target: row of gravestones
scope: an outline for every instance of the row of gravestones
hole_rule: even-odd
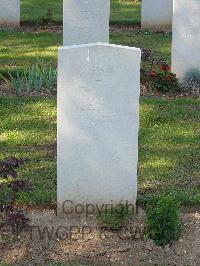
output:
[[[60,48],[58,54],[58,152],[57,165],[58,213],[66,213],[66,207],[72,203],[76,206],[85,206],[90,204],[90,211],[97,208],[102,209],[103,206],[111,204],[115,205],[127,201],[135,206],[137,191],[138,134],[139,124],[140,67],[141,55],[140,49],[109,44],[109,26],[110,0],[64,0],[64,47]]]
[[[193,73],[199,72],[200,68],[200,0],[142,0],[142,28],[146,29],[150,28],[156,30],[167,30],[172,31],[172,72],[176,74],[180,81],[184,81],[187,76],[188,79],[192,78]]]
[[[58,212],[63,212],[62,203],[69,200],[76,204],[81,203],[106,204],[123,202],[127,201],[135,205],[137,193],[138,132],[139,122],[140,67],[141,57],[140,49],[108,44],[109,37],[110,0],[89,0],[85,1],[75,0],[64,0],[64,47],[59,49],[58,64]],[[200,46],[199,39],[199,26],[200,0],[174,0],[174,7],[173,58],[173,67],[180,79],[188,68],[195,67],[200,68],[199,51]]]
[[[125,201],[135,205],[137,196],[138,135],[139,125],[140,66],[141,60],[141,53],[140,49],[108,44],[109,36],[109,22],[110,0],[89,0],[85,1],[75,0],[64,0],[64,47],[59,49],[58,58],[58,170],[57,175],[58,179],[58,213],[64,213],[65,202],[73,202],[77,207],[86,204],[105,206],[105,204],[117,204]],[[188,68],[195,67],[200,68],[199,52],[200,44],[200,31],[199,26],[200,0],[174,0],[173,53],[173,68],[181,79]]]
[[[191,69],[200,69],[200,55],[199,51],[200,47],[200,0],[142,0],[142,27],[163,30],[171,30],[172,19],[173,21],[172,61],[172,71],[176,74],[179,79],[183,79],[187,71]],[[71,45],[76,44],[102,41],[108,43],[109,41],[109,20],[110,6],[109,0],[103,1],[97,0],[91,1],[73,0],[75,1],[64,0],[64,45]],[[14,25],[19,26],[20,20],[20,0],[0,0],[0,25]],[[91,6],[87,10],[87,4]]]
[[[172,19],[173,9],[173,0],[153,0],[154,2],[152,6],[152,0],[143,0],[142,3],[142,26],[143,28],[147,28],[162,29],[171,30]],[[0,0],[0,25],[9,26],[19,26],[20,22],[20,0]],[[96,8],[96,12],[99,17],[98,11],[98,8]],[[100,9],[100,13],[101,11],[103,9]]]

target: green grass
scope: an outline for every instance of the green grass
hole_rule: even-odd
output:
[[[54,33],[48,32],[44,33],[12,32],[0,32],[0,71],[6,72],[9,71],[24,68],[27,63],[34,63],[38,60],[42,60],[45,62],[51,62],[55,64],[57,63],[57,50],[59,45],[62,45],[62,33]],[[170,53],[171,35],[167,35],[152,33],[147,33],[143,31],[141,32],[136,30],[131,32],[123,32],[123,31],[111,33],[110,38],[110,42],[123,45],[127,45],[145,48],[153,48],[160,51],[161,55],[165,57],[170,61]]]
[[[53,20],[57,23],[63,24],[62,23],[62,0],[26,0],[21,0],[21,21],[24,22],[35,23],[39,21],[40,19],[46,15],[48,9],[52,9]],[[111,3],[111,24],[115,23],[116,24],[129,24],[140,23],[140,3],[136,3],[132,0],[112,0]]]
[[[0,72],[6,73],[9,71],[14,71],[22,69],[28,63],[34,63],[38,60],[42,60],[45,62],[51,62],[55,64],[57,63],[57,50],[58,46],[62,45],[62,33],[48,32],[23,32],[20,30],[18,31],[0,32]],[[137,30],[124,31],[123,29],[116,32],[112,32],[110,36],[110,42],[123,45],[127,45],[145,48],[152,48],[160,50],[162,56],[165,56],[170,62],[170,49],[171,37],[170,35],[166,35],[151,33],[147,33],[144,31],[140,32]],[[36,21],[45,14],[47,8],[52,8],[54,16],[54,20],[57,21],[62,20],[62,0],[52,0],[48,1],[48,6],[46,0],[37,0],[37,4],[32,0],[21,0],[21,11],[22,21]],[[113,0],[111,3],[111,21],[118,24],[121,23],[125,24],[136,23],[140,22],[140,4],[129,0]]]
[[[128,220],[131,216],[135,214],[135,210],[134,210],[127,205],[119,205],[118,207],[112,208],[108,210],[107,209],[98,213],[97,216],[97,220],[100,227],[105,229],[112,230],[119,230]]]
[[[200,118],[199,114],[200,108],[200,100],[186,98],[174,100],[158,99],[151,99],[147,98],[142,100],[140,114],[141,118],[140,131],[140,150],[139,181],[140,201],[144,202],[149,200],[150,198],[155,197],[157,193],[164,192],[177,191],[182,204],[200,204],[200,185],[199,181],[200,175],[200,148],[200,142],[199,138],[200,132],[199,128]]]
[[[187,98],[174,100],[154,99],[142,97],[140,107],[141,124],[140,135],[139,178],[139,201],[142,203],[155,199],[161,192],[176,191],[183,205],[191,205],[200,204],[199,169],[200,154],[199,149],[199,118],[200,100]],[[18,202],[35,205],[54,205],[56,201],[56,160],[55,156],[56,136],[56,99],[8,97],[0,97],[0,159],[8,156],[27,157],[32,160],[20,169],[20,176],[24,179],[30,180],[33,184],[33,192],[21,193]],[[4,73],[22,69],[28,63],[34,63],[38,60],[57,64],[57,47],[62,44],[62,34],[50,32],[31,33],[20,31],[0,32],[0,71]],[[123,45],[127,45],[158,50],[170,62],[171,35],[156,34],[143,31],[122,29],[111,33],[109,42]],[[21,11],[22,21],[35,23],[40,18],[45,15],[47,8],[52,8],[55,22],[62,22],[62,0],[36,0],[21,0]],[[140,23],[140,5],[130,0],[113,0],[111,4],[111,23],[121,24]]]
[[[200,195],[199,178],[200,169],[199,162],[200,158],[199,141],[199,119],[200,99],[185,98],[173,100],[166,100],[161,98],[155,99],[141,97],[140,116],[141,121],[140,128],[139,169],[139,199],[140,203],[152,200],[162,192],[177,191],[179,197],[183,205],[195,205],[200,204]],[[33,183],[33,191],[20,194],[18,201],[19,203],[30,204],[38,206],[47,205],[54,205],[56,201],[56,159],[55,155],[56,137],[56,101],[55,99],[9,97],[0,97],[0,158],[2,159],[8,156],[25,157],[29,158],[31,161],[23,166],[19,171],[20,176],[24,179],[29,180]]]
[[[14,98],[10,97],[6,98],[0,97],[0,129],[1,127],[0,136],[0,157],[3,158],[12,155],[16,157],[24,157],[28,158],[32,161],[26,165],[20,171],[21,176],[25,179],[31,181],[33,184],[33,191],[21,195],[20,202],[23,203],[28,203],[36,205],[39,204],[50,204],[55,202],[56,189],[56,160],[55,156],[56,138],[56,100],[54,99],[49,100],[38,98]]]
[[[30,22],[34,23],[39,21],[39,19],[45,16],[47,12],[48,9],[52,9],[53,20],[56,22],[62,22],[62,15],[63,11],[62,10],[62,6],[63,0],[21,0],[21,21],[24,22]]]
[[[5,32],[0,34],[0,70],[5,72],[13,70],[18,69],[24,68],[27,62],[32,63],[38,60],[43,60],[46,62],[52,62],[56,63],[57,59],[57,50],[58,46],[62,44],[62,35],[57,33],[34,33],[12,32]]]
[[[111,24],[137,24],[141,22],[141,3],[139,2],[137,3],[132,0],[111,0],[111,15],[110,20]]]

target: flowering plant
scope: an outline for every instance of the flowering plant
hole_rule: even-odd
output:
[[[160,55],[159,51],[155,51],[151,49],[142,49],[142,67],[141,71],[142,83],[144,86],[145,90],[156,90],[162,92],[174,92],[179,88],[178,79],[177,79],[175,74],[171,73],[171,68],[167,63],[166,59],[165,59],[161,56]]]
[[[169,65],[165,64],[164,64],[160,66],[160,72],[153,70],[152,69],[149,75],[152,80],[152,87],[156,90],[163,92],[175,92],[178,88],[179,87],[178,83],[178,79],[177,79],[175,74],[171,73],[171,68]]]

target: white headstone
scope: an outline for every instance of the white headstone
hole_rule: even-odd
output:
[[[147,29],[160,30],[164,30],[171,31],[172,26],[173,8],[173,0],[142,0],[142,19],[141,17],[142,23],[142,28]]]
[[[117,203],[127,201],[132,204],[136,203],[137,186],[138,142],[139,116],[140,74],[140,60],[141,54],[140,49],[99,43],[59,48],[58,59],[58,162],[57,166],[58,206],[58,213],[62,213],[62,205],[66,200],[70,200],[76,204],[92,203],[93,204]]]
[[[0,0],[0,27],[16,27],[20,26],[20,0]]]
[[[64,0],[63,15],[63,26],[64,42],[64,46],[76,45],[83,44],[101,42],[109,43],[109,27],[110,5],[110,0]]]
[[[174,7],[173,30],[172,53],[172,72],[174,72],[180,80],[183,80],[187,72],[196,69],[200,71],[200,0],[174,0]]]

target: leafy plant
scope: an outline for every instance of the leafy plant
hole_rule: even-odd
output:
[[[38,23],[41,25],[47,25],[53,22],[53,9],[51,8],[47,8],[49,9],[46,9],[45,13],[40,18],[39,16]]]
[[[141,71],[143,75],[149,75],[153,69],[157,68],[157,66],[164,65],[166,65],[166,59],[160,56],[160,55],[159,51],[151,49],[142,49],[142,66]]]
[[[27,159],[23,158],[19,159],[19,160],[14,157],[9,157],[1,161],[0,162],[0,177],[1,177],[5,179],[9,177],[10,175],[13,178],[17,178],[17,175],[16,168],[20,167]]]
[[[175,74],[171,73],[170,68],[170,66],[166,65],[161,65],[160,68],[161,72],[158,72],[154,70],[153,69],[150,73],[150,77],[152,80],[152,87],[156,90],[162,92],[173,92],[177,91],[179,87],[178,80]]]
[[[159,51],[157,51],[150,49],[142,49],[142,59],[141,78],[142,84],[145,88],[145,90],[150,91],[157,90],[155,91],[166,92],[174,92],[178,90],[179,88],[178,79],[177,79],[175,74],[171,73],[170,68],[170,67],[167,63],[165,58],[161,57]]]
[[[167,63],[165,58],[164,58],[160,56],[160,52],[152,49],[142,49],[142,59],[141,78],[142,86],[145,90],[146,91],[151,91],[156,90],[162,92],[173,92],[177,90],[178,88],[178,80],[177,80],[175,75],[170,72],[170,68]]]
[[[18,230],[17,232],[21,231],[24,227],[26,227],[29,221],[24,215],[22,211],[16,210],[15,209],[15,205],[16,201],[17,193],[22,190],[30,189],[30,184],[26,182],[21,180],[17,180],[18,175],[17,174],[16,169],[22,165],[27,159],[18,159],[14,157],[10,157],[0,161],[0,176],[2,180],[2,183],[0,183],[0,212],[3,213],[3,218],[4,216],[3,222],[0,227],[7,225],[5,226],[11,226],[12,229]]]
[[[15,73],[17,74],[15,75],[9,73],[8,78],[7,78],[1,74],[0,73],[0,77],[14,89],[19,96],[23,93],[38,92],[36,93],[44,92],[52,94],[54,94],[56,90],[57,75],[57,71],[55,67],[51,65],[46,65],[41,62],[33,65],[28,65],[23,71]]]
[[[6,82],[10,87],[15,89],[16,93],[19,94],[22,92],[23,88],[23,83],[21,81],[21,77],[19,71],[18,73],[17,71],[16,76],[14,76],[10,73],[8,73],[8,78],[7,78],[0,73],[0,78]]]
[[[97,215],[97,219],[101,228],[103,228],[111,230],[118,230],[122,227],[125,222],[127,222],[131,215],[131,211],[127,205],[120,204],[118,207],[114,207],[108,210],[105,210],[101,212]]]
[[[30,221],[30,219],[25,217],[26,216],[22,213],[24,212],[17,211],[16,212],[12,212],[7,215],[6,221],[6,225],[9,225],[12,229],[15,234],[19,234],[23,229],[27,227],[27,225]]]
[[[173,240],[177,240],[179,238],[181,230],[180,213],[180,207],[178,203],[177,203],[173,194],[167,194],[169,195],[164,195],[160,196],[156,202],[152,204],[148,204],[146,207],[147,223],[147,227],[145,231],[147,237],[148,237],[154,240],[157,245],[159,245],[163,246],[167,244],[171,244]]]

